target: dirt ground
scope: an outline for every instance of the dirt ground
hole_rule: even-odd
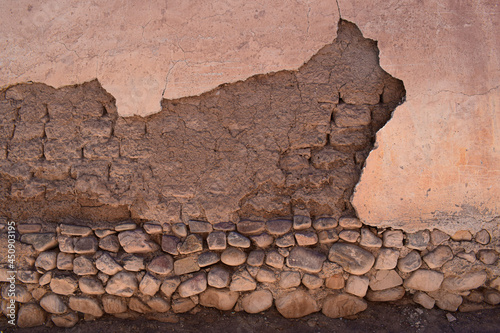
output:
[[[451,314],[457,319],[450,323],[446,316],[447,312],[437,309],[427,310],[405,301],[396,303],[370,303],[366,311],[350,319],[331,319],[319,313],[312,314],[301,319],[285,319],[274,309],[258,314],[253,315],[242,312],[223,312],[212,309],[205,309],[195,314],[187,314],[179,315],[179,323],[165,323],[142,318],[135,320],[122,320],[109,316],[104,317],[96,321],[80,321],[75,327],[68,329],[53,327],[41,327],[21,329],[15,329],[8,327],[5,318],[0,323],[3,332],[28,332],[32,333],[43,332],[70,332],[74,333],[93,332],[200,332],[209,333],[232,332],[239,333],[262,332],[346,332],[492,332],[500,332],[500,306],[493,309],[465,313],[459,312]]]

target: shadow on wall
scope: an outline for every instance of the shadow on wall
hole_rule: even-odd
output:
[[[405,96],[404,84],[380,69],[376,41],[365,39],[354,24],[340,20],[337,39],[324,47],[297,71],[286,71],[254,76],[244,81],[221,86],[200,96],[164,101],[162,112],[145,118],[122,118],[117,115],[114,99],[96,81],[56,89],[39,83],[15,85],[0,92],[0,197],[0,214],[17,222],[37,218],[47,221],[59,222],[69,219],[81,219],[89,222],[134,219],[150,219],[162,222],[174,222],[198,219],[213,222],[309,214],[313,217],[327,215],[336,217],[355,214],[349,200],[366,158],[373,147],[375,134],[391,117],[392,112]]]

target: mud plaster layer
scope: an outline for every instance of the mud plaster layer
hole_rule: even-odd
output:
[[[222,86],[200,96],[168,101],[164,100],[162,112],[145,118],[123,118],[118,116],[113,98],[103,90],[97,81],[78,86],[55,89],[39,84],[15,86],[3,91],[1,97],[2,116],[1,209],[3,215],[18,221],[33,218],[56,221],[71,217],[95,221],[131,218],[173,222],[200,219],[211,222],[232,221],[247,218],[267,218],[292,215],[298,213],[318,216],[326,214],[337,218],[343,214],[354,215],[349,200],[366,157],[373,146],[375,132],[387,122],[393,110],[405,94],[402,82],[385,73],[378,64],[378,52],[374,41],[363,38],[360,31],[352,24],[341,20],[337,40],[323,48],[297,71],[287,71],[255,76],[245,81]]]

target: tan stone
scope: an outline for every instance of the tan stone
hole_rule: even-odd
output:
[[[404,287],[422,291],[428,291],[426,292],[438,290],[444,278],[443,273],[430,270],[420,269],[412,273],[410,277],[405,280]]]
[[[275,304],[277,309],[283,317],[288,318],[299,318],[315,312],[319,311],[319,307],[315,300],[307,293],[301,290],[296,290],[283,295],[276,299]]]
[[[339,318],[351,316],[363,311],[367,309],[367,303],[361,298],[356,297],[351,295],[343,294],[338,295],[330,295],[325,298],[322,309],[323,314],[329,317],[334,318]]]
[[[207,307],[214,307],[220,310],[225,311],[231,310],[237,302],[239,295],[239,293],[227,290],[221,289],[208,288],[207,290],[200,294],[200,305]]]
[[[273,302],[273,297],[270,291],[266,290],[257,290],[259,291],[254,291],[246,295],[242,299],[242,306],[244,310],[248,313],[258,313],[264,311],[268,309],[272,306]]]
[[[393,288],[402,284],[403,280],[395,270],[385,270],[383,271],[377,271],[370,279],[369,285],[371,289],[375,291],[388,289]]]

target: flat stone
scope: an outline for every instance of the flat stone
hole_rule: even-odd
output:
[[[60,233],[64,235],[73,236],[79,236],[84,237],[88,236],[92,233],[92,229],[90,227],[74,225],[65,224],[61,224],[60,226],[59,224]]]
[[[370,288],[375,291],[383,290],[393,288],[402,285],[403,281],[399,274],[394,270],[380,270],[375,273],[370,279],[369,284]]]
[[[95,236],[88,236],[87,237],[83,237],[75,239],[74,248],[75,253],[80,254],[93,254],[97,251],[98,247],[98,242]]]
[[[55,294],[50,294],[43,296],[43,297],[40,301],[40,306],[46,311],[50,313],[60,314],[65,312],[69,309],[68,308],[61,298],[61,297]]]
[[[65,253],[60,251],[57,255],[56,263],[57,269],[62,270],[73,270],[73,266],[74,254]]]
[[[366,299],[370,301],[377,302],[386,302],[395,301],[400,299],[404,297],[405,293],[405,289],[402,287],[393,287],[395,288],[386,289],[377,291],[369,290],[366,295]]]
[[[266,233],[261,233],[261,234],[253,236],[250,237],[256,247],[261,248],[265,248],[269,246],[274,243],[274,238],[270,235]]]
[[[222,231],[215,231],[217,232],[213,232],[208,235],[207,240],[208,248],[211,250],[222,250],[226,249],[227,246],[226,241],[226,233]]]
[[[310,228],[312,224],[311,218],[308,216],[299,215],[295,215],[293,218],[293,229],[298,230],[302,230]]]
[[[42,227],[42,225],[38,223],[23,223],[17,225],[17,231],[21,234],[35,233],[39,233],[41,231]]]
[[[71,311],[70,312],[63,314],[57,315],[53,315],[52,314],[51,319],[55,326],[65,328],[70,328],[74,326],[78,323],[79,318],[77,314],[75,312]]]
[[[361,221],[357,218],[353,217],[343,217],[339,219],[339,224],[342,228],[347,229],[358,229],[362,227],[363,225]]]
[[[190,297],[201,293],[207,289],[207,278],[205,273],[198,273],[193,277],[181,283],[178,288],[178,292],[181,297]]]
[[[275,306],[282,316],[286,318],[299,318],[303,317],[320,310],[319,306],[313,298],[307,293],[301,290],[297,290],[282,295],[277,298],[275,302]]]
[[[57,253],[55,252],[44,252],[40,254],[39,255],[35,262],[35,267],[42,270],[42,272],[51,270],[56,268],[57,266]]]
[[[172,232],[177,236],[183,238],[187,236],[187,226],[183,223],[176,223],[172,225]]]
[[[200,270],[200,267],[198,263],[198,257],[196,256],[190,256],[185,258],[176,260],[174,263],[174,271],[176,275],[182,275],[198,271]]]
[[[155,234],[159,234],[163,232],[163,228],[160,224],[152,222],[148,222],[143,224],[143,228],[147,234],[151,234],[149,235]]]
[[[283,235],[290,231],[292,227],[292,222],[293,221],[289,220],[277,219],[279,220],[273,220],[267,221],[266,226],[267,231],[272,235],[279,236]]]
[[[242,270],[236,271],[232,276],[232,280],[229,287],[231,291],[248,291],[255,290],[257,285],[255,280],[250,275],[247,270],[243,269]]]
[[[263,265],[265,258],[265,253],[264,251],[259,249],[260,250],[254,250],[249,253],[247,260],[247,264],[251,266],[259,267]]]
[[[207,277],[208,285],[212,287],[219,288],[224,288],[228,286],[230,281],[230,273],[226,268],[219,266],[214,266],[209,272]]]
[[[145,303],[155,312],[158,312],[163,313],[169,311],[171,307],[169,301],[168,301],[161,297],[154,297],[149,300]]]
[[[356,275],[362,275],[366,273],[370,270],[374,263],[375,259],[371,253],[355,245],[351,244],[340,243],[336,243],[331,246],[329,252],[328,259],[333,262],[337,263],[343,267],[343,269],[349,273]]]
[[[238,232],[244,235],[257,235],[263,232],[264,231],[266,226],[264,222],[260,221],[251,221],[245,220],[247,221],[241,221],[237,223],[237,228]]]
[[[105,289],[108,294],[124,297],[130,297],[137,291],[138,287],[137,280],[135,274],[129,272],[121,271],[112,277],[108,282]]]
[[[108,275],[114,275],[119,272],[123,270],[123,267],[118,264],[108,253],[103,253],[96,261],[96,266],[98,270]]]
[[[329,295],[325,298],[323,302],[322,313],[326,316],[332,318],[342,318],[352,316],[363,311],[367,309],[367,302],[362,299],[355,296],[350,295],[346,294],[341,294],[337,295]]]
[[[105,229],[97,229],[93,231],[98,238],[103,238],[110,235],[115,234],[116,232],[115,230]]]
[[[220,260],[220,255],[214,252],[205,252],[201,254],[200,254],[198,258],[198,265],[201,267],[205,267],[210,266],[219,262]]]
[[[154,296],[158,291],[162,282],[154,276],[149,273],[146,273],[142,279],[139,285],[139,290],[145,295]]]
[[[125,223],[121,223],[115,226],[115,231],[119,232],[135,230],[137,227],[136,223],[132,222],[123,222]]]
[[[58,235],[57,238],[58,243],[60,251],[66,253],[75,253],[74,248],[74,244],[76,240],[76,238],[69,236],[62,235]]]
[[[436,306],[442,310],[454,312],[458,310],[459,306],[462,304],[463,298],[460,296],[455,294],[443,292],[438,292],[440,293],[435,294],[433,298],[436,300]]]
[[[39,305],[32,303],[21,305],[17,314],[17,325],[21,328],[36,327],[44,324],[46,319],[46,315],[42,308]]]
[[[170,273],[174,268],[174,262],[172,256],[171,256],[167,254],[163,254],[163,255],[156,256],[147,266],[147,270],[153,273],[157,274],[161,276],[164,276]]]
[[[72,310],[80,312],[85,314],[89,314],[95,317],[100,317],[104,314],[99,303],[95,299],[82,296],[71,296],[69,299],[69,306]]]
[[[170,298],[172,295],[177,289],[181,282],[179,277],[177,276],[173,276],[165,279],[164,280],[160,288],[162,292],[165,296]]]
[[[347,280],[345,287],[345,291],[350,294],[360,297],[364,297],[365,296],[368,289],[369,284],[369,280],[368,277],[362,276],[361,276],[350,275],[348,279]]]
[[[175,313],[184,313],[189,311],[193,309],[196,305],[190,298],[180,298],[176,299],[172,299],[172,311]]]
[[[55,293],[61,295],[71,295],[77,290],[78,286],[78,281],[73,276],[67,275],[61,275],[57,274],[52,277],[50,284],[50,289]]]
[[[251,243],[249,239],[246,237],[236,232],[230,232],[227,237],[227,241],[230,246],[242,248],[249,248]]]
[[[404,287],[427,292],[431,292],[439,289],[443,281],[444,277],[443,273],[430,270],[420,269],[413,272],[411,276],[404,281]]]
[[[487,249],[483,250],[479,250],[477,253],[477,258],[482,262],[487,265],[492,265],[496,263],[498,259],[499,255],[495,250],[490,250]]]
[[[140,299],[136,297],[132,297],[129,301],[128,308],[132,311],[143,314],[151,312],[151,309]]]
[[[39,282],[40,275],[37,271],[29,270],[21,270],[17,271],[17,279],[21,282],[27,284],[38,284]]]
[[[388,248],[384,248],[380,250],[379,254],[376,259],[375,266],[373,266],[377,269],[383,270],[387,270],[395,268],[398,262],[399,255],[399,251],[397,250],[392,249]]]
[[[418,291],[418,292],[415,293],[413,297],[413,301],[418,304],[427,309],[431,309],[433,308],[435,304],[435,300],[431,297],[426,294],[426,293]]]
[[[297,268],[309,273],[317,273],[321,271],[323,263],[326,259],[325,255],[321,253],[311,249],[300,247],[294,247],[291,251],[289,255],[286,260],[287,266],[291,268]]]
[[[165,252],[172,255],[177,255],[179,254],[178,250],[178,246],[181,242],[181,241],[178,237],[171,235],[163,235],[162,238],[161,249]]]
[[[229,266],[238,266],[243,264],[246,260],[247,256],[245,252],[237,248],[231,247],[224,250],[224,251],[221,255],[221,261],[225,264]]]
[[[335,230],[324,230],[318,233],[319,243],[324,244],[330,244],[335,242],[339,240],[339,237]]]
[[[267,267],[261,267],[255,277],[258,282],[265,283],[273,283],[277,281],[277,276],[275,272],[271,269]]]
[[[321,218],[317,218],[313,223],[313,228],[319,231],[333,229],[338,226],[338,221],[334,218],[327,217],[323,217]]]
[[[475,238],[474,238],[476,242],[483,245],[487,245],[490,242],[491,238],[491,237],[488,231],[484,229],[482,229],[482,230],[477,233],[476,232]]]
[[[461,276],[447,277],[445,278],[442,284],[442,288],[449,291],[456,292],[460,292],[474,289],[478,288],[484,284],[487,279],[487,275],[486,271],[479,271],[477,272],[472,272],[460,275]]]
[[[98,278],[92,277],[81,277],[79,280],[79,287],[82,292],[82,293],[92,295],[100,295],[105,293],[105,291],[102,283]]]
[[[419,250],[421,251],[426,249],[428,244],[429,244],[430,238],[430,232],[427,230],[422,230],[415,233],[409,233],[405,236],[407,237],[406,242],[406,246],[411,249]]]
[[[313,290],[317,289],[323,286],[324,282],[324,280],[316,275],[310,274],[305,274],[302,278],[302,284],[308,288],[308,289]]]
[[[281,247],[290,247],[295,245],[295,239],[293,234],[292,233],[288,233],[276,239],[276,243],[275,241],[276,246]]]
[[[452,240],[457,241],[471,241],[472,239],[472,234],[467,230],[460,230],[456,232],[451,236]]]
[[[14,293],[12,290],[10,284],[4,284],[2,287],[2,293],[1,291],[2,297],[5,301],[6,300],[12,299],[19,303],[26,303],[32,300],[32,297],[25,285],[19,284],[15,284]],[[12,298],[10,295],[13,292],[14,294]]]
[[[302,231],[297,231],[295,234],[295,238],[299,246],[309,246],[314,245],[318,243],[318,237],[316,233],[314,231],[310,230],[306,230]]]
[[[236,225],[234,223],[230,222],[220,222],[213,225],[214,230],[225,231],[233,231],[236,229]]]
[[[49,284],[52,278],[53,273],[54,272],[51,271],[47,272],[39,278],[39,282],[38,282],[41,286],[45,286],[45,285]]]
[[[275,250],[272,250],[266,253],[266,264],[274,268],[280,269],[283,267],[284,263],[284,257]]]
[[[273,302],[273,297],[270,291],[266,290],[259,290],[251,292],[243,297],[241,303],[242,307],[245,312],[253,314],[262,312],[268,309],[272,306]]]
[[[361,231],[360,245],[366,247],[380,248],[382,245],[382,240],[373,233],[367,228],[362,228]]]
[[[433,269],[441,267],[443,264],[452,259],[453,259],[453,254],[451,250],[448,246],[444,246],[442,245],[437,247],[432,251],[427,254],[423,257],[424,262],[428,265],[429,268]]]
[[[122,261],[123,268],[128,271],[137,272],[143,270],[145,267],[144,262],[144,258],[136,255],[127,255],[123,257],[121,261]]]
[[[432,232],[431,230],[431,240],[432,244],[437,245],[435,246],[440,245],[449,240],[450,238],[450,236],[440,230],[436,229],[435,228]]]
[[[287,289],[297,287],[301,284],[301,279],[300,272],[292,271],[284,271],[280,273],[279,286],[279,287],[283,289]]]
[[[397,266],[400,271],[406,273],[412,272],[418,269],[422,264],[422,260],[419,253],[416,251],[412,251],[405,256],[405,257],[398,260]]]
[[[203,250],[203,239],[200,235],[196,234],[191,234],[186,237],[186,238],[183,243],[179,246],[178,245],[178,250],[180,254],[189,254],[201,251]]]
[[[148,235],[139,230],[134,230],[132,231],[123,231],[118,234],[118,238],[121,245],[125,252],[130,253],[141,253],[141,254],[154,252],[158,250],[158,245],[149,239]]]
[[[239,297],[239,293],[228,290],[224,290],[209,288],[201,293],[199,299],[200,305],[207,307],[213,307],[219,310],[224,311],[228,311],[233,309]]]
[[[213,228],[211,224],[207,222],[191,220],[188,223],[191,234],[192,233],[208,234],[208,233],[212,232]]]
[[[109,235],[99,240],[99,248],[106,251],[113,252],[118,252],[120,248],[120,244],[117,236],[115,235]]]
[[[41,252],[49,250],[55,248],[58,244],[55,233],[31,233],[29,234],[25,234],[21,236],[21,242],[32,245],[36,251]]]
[[[360,234],[358,231],[354,230],[344,230],[339,233],[339,238],[345,241],[350,243],[354,243],[357,242],[360,236]]]
[[[93,275],[97,274],[98,270],[95,266],[93,260],[90,258],[84,255],[76,257],[73,261],[73,272],[78,275],[82,276],[85,275]]]
[[[103,307],[105,312],[109,314],[114,314],[126,312],[128,310],[126,300],[120,297],[109,295],[105,295],[102,297],[102,301]]]
[[[403,247],[403,232],[399,230],[388,230],[383,233],[383,243],[384,247],[389,247],[399,248]]]

